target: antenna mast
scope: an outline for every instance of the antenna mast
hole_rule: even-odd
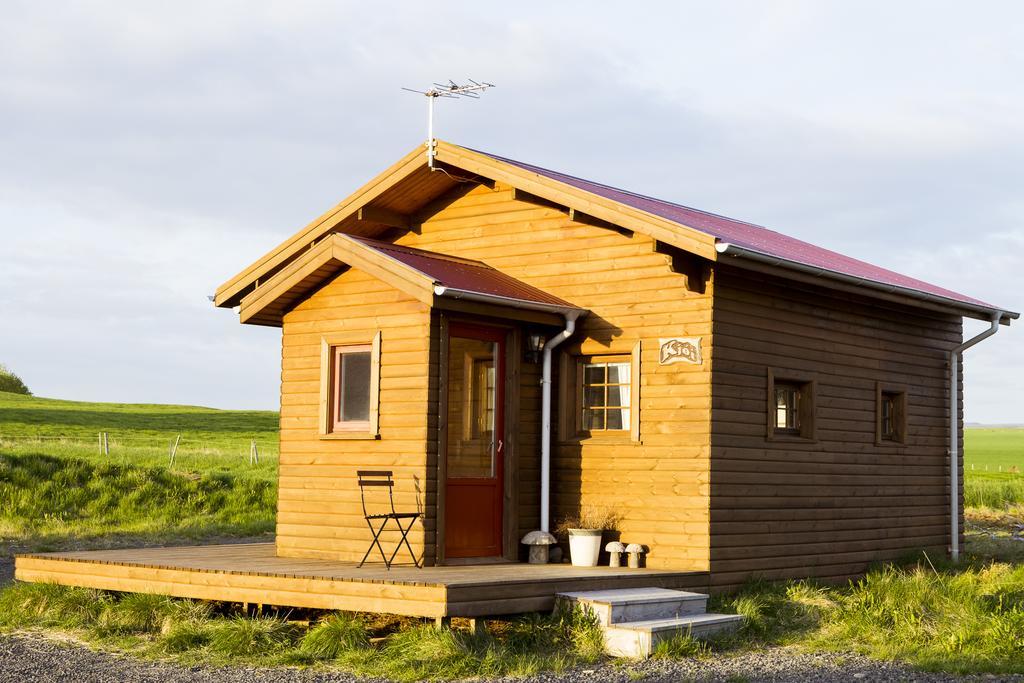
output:
[[[451,80],[446,84],[434,83],[434,87],[425,91],[421,91],[408,88],[401,88],[406,91],[413,92],[426,96],[428,101],[428,112],[426,152],[428,167],[433,169],[436,155],[436,141],[433,131],[434,109],[434,100],[439,97],[454,98],[462,97],[475,99],[479,99],[481,93],[487,89],[495,86],[491,83],[485,82],[481,83],[468,78],[470,83],[463,85],[458,84]]]

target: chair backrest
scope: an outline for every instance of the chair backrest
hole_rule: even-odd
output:
[[[367,488],[387,487],[388,499],[391,513],[395,513],[393,494],[394,481],[392,471],[380,471],[358,470],[357,474],[361,497],[361,501],[365,517],[370,514],[367,507]]]

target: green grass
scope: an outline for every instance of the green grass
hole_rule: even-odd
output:
[[[91,644],[125,650],[142,657],[171,659],[183,663],[279,665],[305,665],[324,664],[360,675],[398,681],[449,680],[476,677],[522,676],[595,663],[601,659],[601,634],[593,617],[578,611],[548,615],[530,615],[503,623],[494,622],[492,633],[476,635],[459,629],[438,629],[406,619],[383,622],[370,615],[327,613],[311,623],[288,621],[289,613],[273,613],[250,617],[225,606],[146,595],[121,595],[86,589],[45,584],[15,584],[0,592],[0,632],[36,628],[62,631]]]
[[[904,566],[888,565],[873,569],[862,579],[839,586],[816,585],[812,582],[752,583],[737,594],[713,599],[715,610],[744,614],[746,620],[739,633],[710,641],[711,652],[725,652],[788,644],[809,651],[857,652],[876,659],[903,661],[921,669],[959,673],[1024,673],[1024,566],[1018,562],[993,562],[974,556],[964,565],[956,568],[924,560]],[[681,655],[702,654],[701,648],[684,644]]]
[[[1013,473],[969,472],[965,474],[964,489],[964,504],[967,509],[976,508],[997,510],[1024,504],[1024,475]]]
[[[984,471],[997,472],[1001,466],[1003,472],[1015,467],[1024,473],[1024,428],[967,428],[964,433],[964,445],[965,467],[969,472],[973,466],[975,472]]]
[[[965,430],[964,439],[964,501],[965,507],[992,510],[999,510],[1008,507],[1024,505],[1024,429],[971,428]]]
[[[163,540],[174,539],[198,539],[211,536],[254,536],[273,530],[276,488],[272,482],[220,474],[187,476],[164,468],[92,463],[74,458],[62,458],[38,454],[0,454],[0,538],[26,548],[43,550],[61,547],[109,543],[112,538]]]
[[[831,649],[855,649],[879,659],[903,660],[925,669],[955,672],[1024,673],[1024,566],[1002,563],[971,567],[965,570],[936,572],[924,565],[908,570],[891,567],[871,572],[848,591],[835,594],[835,606],[825,612],[820,629],[808,639],[811,644]]]
[[[186,406],[85,403],[0,393],[0,559],[15,549],[44,550],[200,540],[205,538],[260,535],[273,531],[276,497],[278,414],[264,411],[225,411]],[[101,430],[109,433],[110,454],[99,453],[97,435]],[[168,446],[178,434],[182,434],[173,465],[168,462]],[[249,449],[254,438],[261,447],[259,463],[249,463]]]

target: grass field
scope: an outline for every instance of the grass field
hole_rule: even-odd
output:
[[[167,466],[171,445],[180,434],[172,471],[198,473],[220,473],[273,481],[276,477],[278,414],[272,411],[229,411],[191,406],[74,402],[0,392],[0,453],[30,453],[81,459],[97,464],[118,464],[136,466]],[[256,442],[261,457],[258,467],[249,464],[250,444]],[[106,431],[109,454],[101,453],[98,437]]]
[[[1015,468],[1024,474],[1024,428],[998,428],[976,427],[965,429],[965,466],[968,471],[985,471],[997,471],[1001,468],[1004,472]]]
[[[1012,506],[1024,505],[1024,429],[973,428],[965,430],[964,441],[964,487],[965,507],[997,510]]]
[[[278,413],[267,411],[224,411],[188,406],[85,403],[0,393],[0,559],[18,547],[35,550],[188,541],[206,538],[263,535],[273,530],[276,495]],[[107,432],[109,453],[100,452],[98,433]],[[259,462],[250,462],[250,445],[254,439],[259,446]],[[169,461],[170,445],[180,435],[173,465]]]

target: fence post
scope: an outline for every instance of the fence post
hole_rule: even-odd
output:
[[[104,455],[109,455],[109,447],[108,432],[103,431],[103,445]]]
[[[258,448],[254,439],[251,439],[250,445],[249,464],[258,464],[259,458]]]
[[[173,443],[170,449],[169,458],[169,462],[168,466],[171,467],[173,466],[177,447],[180,440],[180,433],[179,433]]]

